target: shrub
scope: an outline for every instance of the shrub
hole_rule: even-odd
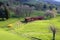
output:
[[[56,10],[54,9],[52,10],[47,10],[45,14],[46,17],[49,18],[55,18],[57,14]]]

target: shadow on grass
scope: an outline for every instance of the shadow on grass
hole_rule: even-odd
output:
[[[32,40],[42,40],[42,39],[34,37],[31,37]]]
[[[6,21],[4,19],[0,19],[0,21]]]
[[[12,28],[7,27],[9,26],[1,26],[0,28],[5,30],[6,31],[15,30]]]
[[[21,21],[23,23],[27,23],[29,22]]]

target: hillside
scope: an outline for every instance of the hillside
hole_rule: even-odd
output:
[[[57,2],[53,0],[0,0],[0,3],[2,1],[5,5],[5,3],[9,4],[9,6],[7,5],[8,6],[4,5],[2,5],[4,6],[0,5],[0,13],[1,11],[0,16],[0,40],[51,40],[55,39],[56,40],[60,40],[60,9],[58,14],[56,7],[54,6],[56,5],[57,6],[58,5],[59,7],[60,3],[59,5],[60,2]],[[25,4],[26,2],[26,6]],[[38,9],[35,9],[36,8]]]
[[[36,4],[41,2],[44,3],[52,4],[60,6],[60,2],[59,2],[52,0],[17,0],[23,3],[25,3]]]
[[[0,40],[30,40],[27,38],[23,37],[16,34],[14,34],[10,32],[4,30],[0,28]]]
[[[11,23],[13,26],[14,30],[4,31],[8,29],[4,29],[0,28],[0,40],[31,40],[35,38],[36,38],[44,40],[51,40],[52,38],[52,33],[50,29],[50,24],[56,25],[55,26],[57,30],[56,36],[56,40],[60,40],[59,35],[60,37],[60,31],[59,33],[60,27],[60,20],[59,22],[60,18],[59,20],[60,17],[56,17],[56,18],[49,20],[39,20],[27,23],[27,24],[19,22],[21,21],[21,19],[17,21],[13,22],[15,23]],[[33,36],[34,38],[32,38]],[[6,22],[7,22],[7,21],[6,20]],[[3,23],[4,23],[4,22],[3,21]],[[1,23],[0,22],[0,24],[1,24]],[[18,23],[20,24],[17,24]],[[18,27],[18,25],[19,25],[19,26]]]

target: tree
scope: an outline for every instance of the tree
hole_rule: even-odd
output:
[[[17,7],[16,8],[15,14],[21,17],[27,17],[31,15],[33,8],[28,6],[29,5],[21,5]]]
[[[34,7],[30,7],[27,5],[19,5],[15,6],[9,6],[9,9],[14,12],[14,14],[18,17],[29,17],[32,13],[34,9]]]
[[[51,25],[50,28],[53,34],[53,36],[52,40],[55,40],[56,29],[55,26]]]
[[[40,3],[36,4],[36,10],[42,10],[43,8],[43,3]]]
[[[6,18],[7,20],[9,18],[9,14],[8,9],[6,6],[4,6]]]
[[[45,14],[45,16],[51,18],[55,18],[57,14],[57,11],[54,9],[49,9],[51,10],[47,10]]]
[[[53,11],[53,13],[54,19],[57,15],[57,11],[54,7],[52,11]]]
[[[8,10],[6,6],[6,5],[3,4],[5,3],[0,2],[0,19],[1,17],[3,21],[5,17],[7,20],[9,18],[8,14]]]
[[[43,10],[46,10],[47,9],[47,5],[45,3],[43,6]]]

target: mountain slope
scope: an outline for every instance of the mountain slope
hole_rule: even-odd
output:
[[[51,4],[60,5],[60,2],[59,2],[52,0],[17,0],[23,3],[28,3],[32,4],[41,3],[39,2],[47,3]]]

